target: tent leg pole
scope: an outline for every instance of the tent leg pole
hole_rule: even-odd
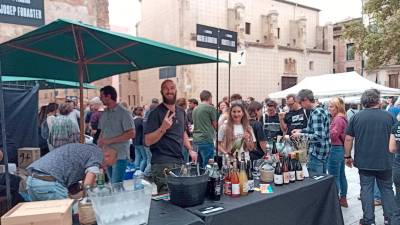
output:
[[[0,110],[1,120],[0,125],[1,123],[2,144],[3,148],[2,148],[4,159],[5,170],[6,186],[7,207],[7,210],[11,209],[11,199],[10,184],[10,180],[8,164],[8,158],[7,143],[6,138],[7,140],[6,133],[5,112],[4,101],[4,97],[2,79],[1,60],[0,61]]]

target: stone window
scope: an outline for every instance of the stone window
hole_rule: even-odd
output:
[[[346,60],[354,60],[354,54],[355,56],[354,48],[354,44],[352,43],[348,43],[346,46]]]
[[[394,88],[399,88],[399,74],[389,74],[389,87]]]
[[[295,59],[290,58],[286,58],[284,61],[284,73],[287,74],[297,74],[296,61]]]
[[[336,46],[333,46],[333,62],[336,62]]]
[[[309,70],[312,70],[310,71],[314,70],[314,63],[315,62],[311,61],[309,63]]]
[[[245,25],[245,34],[248,34],[248,36],[251,32],[251,23],[246,22]]]

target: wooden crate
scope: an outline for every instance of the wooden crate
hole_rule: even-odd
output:
[[[25,169],[33,162],[39,159],[40,157],[40,148],[37,148],[25,147],[23,148],[19,148],[18,151],[18,167],[24,169]]]
[[[11,210],[1,217],[1,224],[4,225],[72,225],[72,207],[74,200],[70,199],[63,200],[56,200],[44,201],[30,202],[20,203],[13,208]]]

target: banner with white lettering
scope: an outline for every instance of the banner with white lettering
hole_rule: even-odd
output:
[[[7,23],[23,25],[34,26],[41,26],[45,24],[44,9],[44,0],[0,0],[0,23]]]

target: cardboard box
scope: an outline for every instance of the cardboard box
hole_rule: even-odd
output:
[[[30,202],[20,203],[10,210],[5,215],[1,217],[1,224],[4,225],[72,225],[72,207],[74,200],[70,199],[63,200],[58,200],[44,201]]]
[[[24,169],[25,169],[33,162],[39,159],[40,157],[40,148],[24,147],[26,148],[19,148],[18,151],[18,167]]]
[[[16,164],[12,163],[7,164],[9,165],[8,167],[9,173],[15,175],[17,170]],[[5,173],[5,165],[0,165],[0,173]]]

